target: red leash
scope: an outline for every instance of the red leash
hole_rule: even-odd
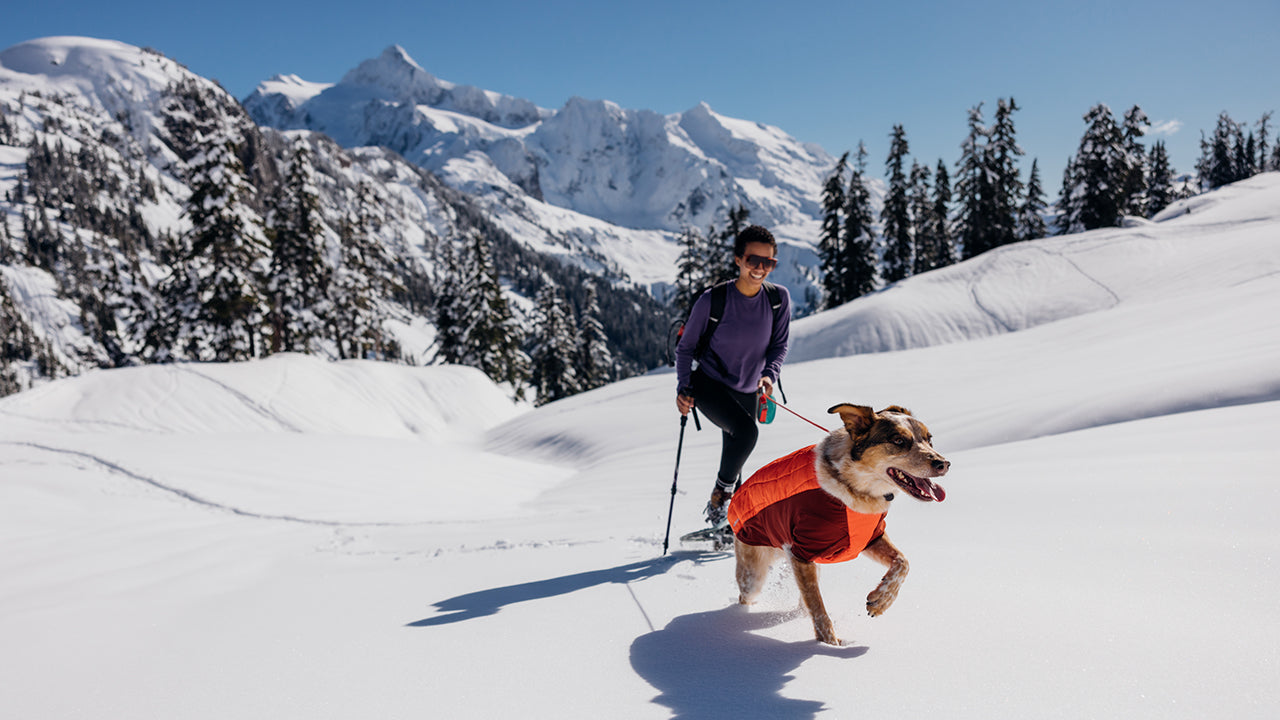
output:
[[[782,403],[770,397],[769,399],[777,406],[785,410],[800,419],[812,425],[825,433],[829,433],[830,431],[820,425],[792,410]]]

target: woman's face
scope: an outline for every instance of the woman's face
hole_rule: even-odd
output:
[[[739,281],[751,287],[757,288],[761,286],[769,274],[776,265],[775,247],[767,243],[749,242],[745,247],[743,255],[735,257],[735,263],[739,269]]]

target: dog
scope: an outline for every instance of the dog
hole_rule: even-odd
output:
[[[839,404],[827,411],[840,416],[844,424],[817,444],[773,461],[752,475],[733,496],[728,510],[733,533],[740,604],[750,605],[758,598],[770,568],[785,555],[789,556],[803,604],[812,618],[816,638],[825,644],[840,645],[819,589],[817,563],[842,562],[864,554],[888,568],[881,582],[867,595],[866,606],[871,617],[882,615],[893,603],[910,568],[906,558],[884,533],[884,518],[893,499],[901,492],[926,503],[945,500],[945,490],[932,479],[946,475],[951,463],[932,448],[932,437],[927,427],[903,407],[891,406],[877,412],[866,406]]]

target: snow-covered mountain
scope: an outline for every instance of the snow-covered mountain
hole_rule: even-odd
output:
[[[679,431],[670,374],[632,378],[532,410],[517,406],[475,370],[277,355],[262,361],[116,368],[61,380],[0,400],[0,705],[22,718],[273,718],[362,717],[535,718],[1163,718],[1271,718],[1280,704],[1280,637],[1276,466],[1280,465],[1280,173],[1269,173],[1189,200],[1147,225],[1025,243],[1019,251],[908,279],[892,290],[796,322],[784,378],[792,409],[831,428],[834,403],[905,404],[926,422],[951,465],[945,504],[896,500],[886,527],[912,566],[896,604],[882,617],[867,617],[864,599],[884,570],[866,558],[823,568],[822,591],[843,646],[817,644],[785,563],[754,607],[738,606],[731,556],[679,547],[661,557],[669,507],[673,535],[698,527],[722,442],[717,432]],[[762,431],[747,472],[821,437],[812,426],[783,413]],[[871,354],[842,340],[863,325],[877,326],[888,350]]]
[[[346,147],[385,146],[439,175],[452,186],[471,194],[516,237],[538,245],[544,235],[573,247],[589,248],[619,264],[635,282],[654,286],[674,279],[673,262],[655,268],[651,261],[675,257],[674,235],[686,227],[724,226],[728,210],[740,206],[750,211],[750,221],[769,226],[786,245],[777,277],[800,299],[810,281],[796,268],[813,266],[819,227],[821,187],[836,160],[818,146],[797,141],[778,128],[720,115],[704,104],[673,115],[625,109],[610,101],[570,98],[560,110],[542,109],[527,101],[437,79],[423,69],[397,45],[352,70],[335,85],[278,76],[261,84],[243,103],[258,124],[285,129],[305,128],[324,132]]]
[[[156,52],[113,41],[78,37],[29,40],[0,53],[0,322],[12,344],[21,345],[22,367],[0,368],[0,394],[29,385],[34,376],[57,377],[90,369],[146,361],[140,328],[159,303],[159,284],[170,275],[174,242],[191,228],[187,210],[197,161],[214,135],[233,143],[246,188],[240,210],[250,225],[265,226],[284,169],[303,149],[318,202],[318,230],[325,260],[335,273],[377,274],[375,297],[360,299],[351,313],[369,313],[382,338],[372,343],[410,363],[427,362],[435,332],[429,317],[433,283],[438,283],[440,250],[480,232],[489,240],[519,313],[546,282],[578,292],[586,280],[597,279],[607,334],[634,371],[656,364],[667,320],[658,304],[626,275],[623,266],[670,271],[676,252],[657,232],[634,232],[606,253],[570,240],[589,225],[565,223],[568,233],[529,232],[530,221],[499,220],[468,196],[390,150],[372,145],[345,149],[320,133],[259,128],[224,89]],[[541,117],[534,107],[440,84],[432,98],[454,112],[468,111],[497,122],[516,122],[522,111]],[[335,357],[361,354],[338,329],[315,351]],[[369,243],[359,269],[338,267],[354,236]],[[291,85],[308,98],[316,90],[295,79]],[[427,92],[415,77],[403,77],[402,85]]]

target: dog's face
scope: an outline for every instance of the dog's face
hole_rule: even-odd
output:
[[[859,491],[891,499],[897,491],[903,491],[920,501],[941,501],[945,499],[945,490],[931,479],[947,474],[951,464],[931,447],[932,437],[927,427],[904,408],[892,406],[875,413],[870,407],[842,404],[829,409],[830,413],[839,414],[851,439],[849,457]]]

